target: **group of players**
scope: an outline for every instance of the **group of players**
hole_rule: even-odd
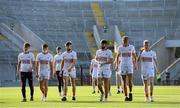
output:
[[[133,81],[133,71],[139,67],[137,62],[141,62],[141,74],[144,85],[145,95],[145,102],[153,102],[153,89],[155,72],[159,72],[158,70],[158,66],[156,54],[154,51],[150,50],[150,43],[147,39],[143,43],[143,47],[140,51],[139,55],[137,57],[134,46],[129,44],[128,36],[124,36],[122,39],[122,44],[117,49],[117,54],[115,59],[113,59],[112,51],[108,49],[108,40],[101,40],[101,45],[100,49],[96,51],[96,56],[92,59],[90,67],[90,74],[92,77],[93,93],[95,93],[95,86],[97,82],[98,87],[98,91],[100,91],[100,101],[108,101],[108,94],[110,91],[110,80],[112,72],[112,68],[115,68],[117,77],[119,80],[116,81],[119,83],[122,77],[122,90],[125,96],[125,101],[132,101],[133,99],[132,91]],[[38,54],[35,58],[34,54],[30,52],[31,45],[29,43],[25,43],[23,48],[23,52],[18,55],[17,76],[21,79],[22,85],[22,90],[23,102],[27,102],[26,95],[26,79],[28,79],[30,90],[30,101],[33,101],[34,88],[33,83],[33,72],[39,80],[40,89],[42,93],[42,101],[46,101],[47,97],[48,89],[48,80],[56,76],[59,83],[58,87],[59,91],[59,95],[62,96],[62,101],[67,101],[67,97],[68,83],[70,78],[72,89],[72,100],[76,101],[76,71],[75,67],[77,60],[77,56],[76,52],[72,49],[72,43],[69,41],[65,43],[66,51],[62,53],[60,47],[57,47],[56,50],[57,54],[53,57],[49,52],[47,43],[42,45],[42,52]],[[129,95],[127,89],[127,85],[129,88]],[[118,89],[118,93],[120,93],[120,86]],[[148,87],[150,84],[150,94]]]

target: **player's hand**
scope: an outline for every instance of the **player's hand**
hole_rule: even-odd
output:
[[[20,79],[20,73],[18,71],[16,74],[16,79]]]

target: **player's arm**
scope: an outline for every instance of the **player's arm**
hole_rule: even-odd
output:
[[[32,57],[32,68],[35,75],[37,73],[35,72],[36,70],[36,64],[34,54]]]
[[[62,60],[61,65],[61,72],[63,70],[64,64],[64,60]]]
[[[133,63],[136,70],[137,68],[137,58],[136,53],[132,53],[133,57]]]
[[[50,75],[51,73],[51,78],[53,78],[53,69],[54,71],[53,66],[53,61],[50,61],[50,68],[51,72]]]
[[[92,75],[93,65],[92,63],[90,66],[89,72],[91,76]]]
[[[144,49],[142,48],[141,47],[140,52],[137,58],[137,62],[140,62],[141,58],[141,55]]]
[[[157,73],[159,74],[159,65],[157,59],[158,58],[153,58],[155,67]]]
[[[35,62],[36,66],[35,65],[36,68],[36,76],[38,79],[39,75],[39,61],[37,61]]]
[[[120,53],[119,51],[116,55],[114,63],[115,65],[116,70],[118,67],[118,65],[120,62],[119,58],[120,60]]]
[[[56,60],[54,58],[53,65],[53,75],[55,75],[56,71]]]
[[[17,66],[16,77],[19,78],[20,70],[21,61],[18,60]]]

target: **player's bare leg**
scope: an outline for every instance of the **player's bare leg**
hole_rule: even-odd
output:
[[[154,82],[154,77],[150,77],[149,79],[150,87],[150,96],[151,102],[155,101],[153,99],[153,94]]]
[[[102,78],[98,78],[98,88],[101,93],[101,96],[100,101],[103,101],[104,99],[104,92],[102,87],[103,83]]]
[[[95,94],[95,88],[96,84],[94,83],[96,83],[95,78],[92,78],[92,84],[93,90],[92,94]]]
[[[76,85],[75,78],[71,78],[72,91],[73,95],[72,100],[76,100],[75,95],[76,97]]]
[[[116,73],[116,80],[117,90],[118,88],[117,94],[120,94],[121,90],[120,92],[121,79],[121,76],[120,75]]]
[[[96,83],[98,83],[97,79],[98,80],[97,78],[92,78],[92,84],[93,90],[92,94],[95,94],[96,90],[95,92],[96,85],[99,85]]]
[[[63,91],[64,95],[63,93],[63,98],[60,100],[65,101],[68,99],[66,97],[68,89],[68,83],[69,77],[65,76],[63,77],[64,87],[64,93]]]
[[[126,75],[122,75],[123,85],[125,98],[125,101],[128,101],[129,99],[127,95],[127,84],[126,86],[127,82],[126,83],[127,79],[126,81]]]
[[[107,101],[109,90],[110,87],[109,86],[110,81],[109,78],[104,78],[104,85],[105,97],[105,101]]]
[[[40,87],[40,89],[42,93],[42,101],[46,100],[45,99],[45,95],[44,84],[44,80],[40,80],[42,81],[39,81]]]
[[[44,91],[45,99],[47,97],[48,87],[48,80],[46,80],[48,79],[44,80]]]
[[[111,77],[109,80],[109,96],[113,95],[111,93]]]
[[[145,101],[148,102],[149,102],[149,98],[148,89],[148,79],[143,81],[144,85],[145,98]]]
[[[129,90],[129,100],[132,101],[133,100],[132,93],[133,80],[133,74],[127,74],[128,78],[128,82]]]

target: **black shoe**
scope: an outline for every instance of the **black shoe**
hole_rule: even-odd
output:
[[[130,101],[128,97],[125,97],[125,101]]]
[[[65,101],[67,101],[67,99],[68,98],[64,97],[60,100]]]
[[[117,94],[120,94],[120,90],[119,91],[118,89]]]
[[[92,94],[95,94],[95,91],[93,91]]]
[[[28,100],[25,98],[20,102],[26,102]]]
[[[34,100],[32,96],[30,99],[30,101],[33,101]]]
[[[129,93],[129,101],[132,101],[133,99],[132,93]]]
[[[77,99],[73,96],[72,99],[74,101]]]

